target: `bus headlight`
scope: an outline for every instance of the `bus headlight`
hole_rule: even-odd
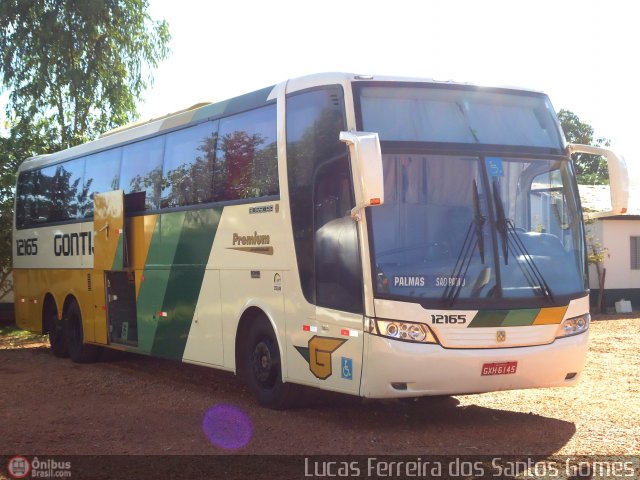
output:
[[[429,343],[436,344],[437,340],[427,325],[420,323],[407,322],[391,320],[382,320],[376,319],[376,333],[381,336],[392,338],[400,340],[421,343]]]
[[[589,328],[590,320],[590,314],[587,313],[581,316],[569,318],[564,320],[560,325],[556,334],[556,338],[560,338],[579,334],[584,332]]]

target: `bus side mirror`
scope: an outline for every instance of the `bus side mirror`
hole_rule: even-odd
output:
[[[618,215],[627,213],[629,190],[629,180],[626,163],[623,157],[608,149],[588,145],[572,144],[568,144],[567,147],[569,154],[578,153],[583,153],[604,156],[607,160],[607,164],[610,186],[611,205],[612,209],[610,212],[602,212],[589,215],[592,218],[613,214]]]
[[[342,131],[339,136],[340,140],[349,146],[354,184],[355,201],[356,205],[351,211],[352,218],[358,221],[361,217],[361,210],[369,206],[382,205],[384,201],[384,182],[382,160],[379,138],[377,133],[349,131]]]

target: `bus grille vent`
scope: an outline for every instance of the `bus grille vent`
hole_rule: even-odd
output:
[[[92,278],[90,273],[88,274],[87,275],[87,285],[88,291],[92,291]]]

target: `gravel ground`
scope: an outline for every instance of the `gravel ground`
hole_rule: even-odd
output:
[[[111,351],[98,363],[82,365],[54,358],[41,337],[0,336],[0,455],[179,454],[217,454],[221,453],[331,455],[341,454],[464,455],[640,454],[640,338],[640,314],[626,316],[602,316],[592,323],[587,369],[576,387],[504,392],[403,402],[365,402],[353,397],[322,393],[314,394],[305,407],[279,413],[258,407],[243,384],[231,374],[210,369]],[[221,403],[237,408],[245,429],[241,432],[228,432],[226,445],[236,450],[223,449],[208,439],[204,432],[215,420],[215,410],[211,411],[203,431],[204,412]]]

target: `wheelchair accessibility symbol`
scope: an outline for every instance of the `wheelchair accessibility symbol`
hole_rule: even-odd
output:
[[[488,176],[493,177],[503,177],[504,175],[503,163],[502,158],[498,157],[486,157],[485,161],[487,170]]]
[[[341,377],[345,379],[352,380],[353,376],[353,372],[352,359],[350,358],[342,357],[341,360]]]

